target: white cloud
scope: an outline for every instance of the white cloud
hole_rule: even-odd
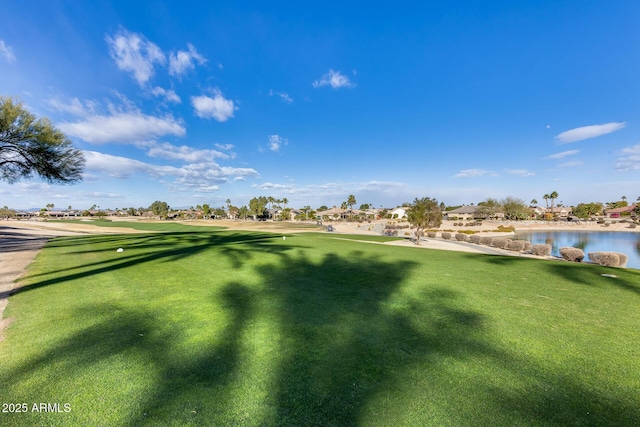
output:
[[[80,116],[85,116],[90,115],[94,113],[97,107],[97,103],[92,101],[85,101],[84,103],[77,98],[74,98],[67,102],[62,101],[57,99],[51,99],[47,101],[52,107],[59,111],[69,113],[73,115]]]
[[[335,71],[331,68],[328,73],[324,74],[320,79],[313,82],[312,85],[315,89],[316,88],[329,85],[334,89],[346,87],[349,88],[355,86],[348,77],[342,74],[338,71]]]
[[[567,162],[559,164],[558,167],[565,168],[575,167],[583,165],[583,162],[581,161],[573,161],[571,162]]]
[[[358,187],[358,191],[362,191],[383,192],[381,193],[390,192],[394,192],[401,188],[405,187],[405,184],[400,182],[394,182],[374,181],[370,181],[362,184]]]
[[[283,92],[279,92],[271,90],[270,89],[269,96],[273,96],[275,95],[281,98],[282,101],[290,104],[291,102],[292,104],[293,100],[287,93]]]
[[[560,144],[575,142],[600,136],[620,130],[626,126],[626,122],[611,122],[605,124],[585,126],[576,128],[560,133],[555,137]]]
[[[180,97],[172,90],[167,90],[161,87],[157,86],[151,89],[151,94],[157,97],[164,97],[166,101],[178,104],[182,102]]]
[[[112,177],[123,179],[131,177],[134,173],[143,173],[155,177],[164,176],[177,173],[178,169],[171,166],[159,166],[153,165],[136,160],[119,156],[115,156],[93,151],[84,151],[85,161],[86,159],[85,171],[103,172]]]
[[[288,145],[288,140],[283,138],[276,134],[272,135],[268,135],[268,146],[271,151],[277,152],[284,146]]]
[[[16,62],[16,58],[11,47],[5,44],[4,40],[0,40],[0,56],[2,56],[10,63]]]
[[[458,173],[453,176],[457,178],[461,178],[478,177],[483,176],[489,173],[490,172],[482,169],[465,169],[467,170],[462,170]]]
[[[112,177],[124,179],[129,178],[136,173],[146,174],[154,178],[169,177],[175,177],[174,182],[167,184],[173,189],[179,191],[189,190],[203,192],[217,191],[219,184],[250,176],[257,176],[257,171],[251,168],[240,168],[221,166],[212,161],[204,161],[188,164],[178,167],[162,165],[155,165],[128,158],[91,151],[84,151],[86,162],[85,170],[91,172],[102,172]]]
[[[232,144],[221,144],[217,143],[213,145],[220,150],[228,151],[232,150],[234,147],[234,145]]]
[[[118,112],[113,110],[110,115],[88,115],[84,120],[76,122],[64,122],[58,125],[59,129],[65,134],[83,139],[88,142],[97,144],[110,142],[135,143],[168,135],[184,136],[186,131],[183,125],[171,116],[159,117],[146,115],[138,111]]]
[[[517,175],[523,177],[533,176],[536,174],[533,172],[529,171],[525,169],[507,169],[507,173],[508,173],[512,175]]]
[[[122,198],[122,195],[116,193],[96,192],[90,192],[82,191],[78,193],[81,197],[83,197],[87,199],[105,199],[103,198],[112,199],[117,199]]]
[[[171,52],[169,56],[169,74],[179,78],[188,71],[195,68],[194,62],[196,62],[200,65],[204,64],[207,60],[201,55],[197,51],[193,45],[189,43],[188,46],[188,51],[179,50],[178,52]]]
[[[217,158],[228,159],[231,157],[227,154],[219,151],[207,149],[197,149],[184,145],[179,147],[168,143],[152,143],[147,153],[150,157],[163,158],[171,160],[181,160],[192,163],[205,162],[210,162]]]
[[[633,146],[622,149],[621,152],[622,156],[617,159],[615,167],[619,170],[640,170],[640,144],[638,144]]]
[[[119,69],[133,74],[134,78],[141,87],[154,75],[154,63],[163,64],[166,62],[166,58],[159,47],[145,38],[143,35],[129,32],[122,28],[114,37],[106,36],[105,39],[109,47],[109,51],[111,56],[115,61]]]
[[[565,151],[548,156],[544,159],[559,159],[573,155],[578,154],[580,150],[567,150],[569,151]]]
[[[212,118],[220,122],[224,122],[234,117],[234,111],[238,109],[232,100],[225,99],[221,91],[217,88],[213,90],[214,98],[204,95],[191,97],[191,102],[197,116],[203,118]]]
[[[261,190],[291,190],[295,187],[291,185],[281,184],[276,184],[268,182],[269,183],[265,183],[257,185],[253,188],[257,188]]]

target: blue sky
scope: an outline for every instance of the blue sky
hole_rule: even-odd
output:
[[[259,195],[287,198],[291,207],[338,205],[353,193],[359,203],[390,207],[427,195],[453,206],[512,196],[528,202],[556,190],[565,205],[594,201],[605,202],[640,197],[640,3],[636,1],[485,1],[377,3],[221,2],[39,1],[4,1],[0,34],[0,95],[18,97],[32,113],[48,117],[85,152],[87,163],[83,184],[51,187],[37,178],[12,185],[0,182],[0,204],[16,208],[40,208],[51,202],[60,207],[147,207],[156,199],[177,208],[206,203],[221,207],[228,198],[238,207]]]

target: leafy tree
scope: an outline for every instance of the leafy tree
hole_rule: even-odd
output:
[[[319,212],[325,211],[329,209],[326,205],[324,205],[320,206],[317,210]]]
[[[166,202],[160,201],[155,201],[150,205],[149,210],[156,216],[162,218],[166,217],[169,211],[169,206]]]
[[[8,97],[0,97],[0,179],[13,184],[23,178],[28,178],[36,174],[49,183],[64,184],[76,183],[81,181],[85,160],[81,151],[73,147],[72,142],[45,118],[38,119],[26,110],[21,103]]]
[[[510,220],[525,219],[531,214],[531,210],[526,204],[523,200],[510,196],[501,201],[502,208],[505,214],[505,218]]]
[[[248,210],[247,206],[243,206],[239,208],[238,212],[238,216],[246,220],[247,217],[249,213],[249,208]]]
[[[367,203],[363,204],[361,204],[359,208],[361,210],[368,210],[370,209],[370,205]]]
[[[263,217],[267,215],[266,208],[268,202],[269,204],[269,199],[263,195],[259,197],[255,197],[250,200],[249,205],[249,213],[255,217]],[[273,200],[272,196],[270,199]]]
[[[461,205],[457,205],[453,206],[448,206],[444,208],[446,209],[444,209],[446,212],[454,210],[459,208],[463,206]]]
[[[415,234],[416,238],[415,242],[418,246],[425,229],[439,227],[442,221],[442,213],[439,207],[437,200],[426,197],[420,199],[416,198],[413,203],[409,208],[407,215],[408,220],[416,229]]]
[[[627,202],[623,200],[619,201],[613,202],[608,202],[606,203],[606,207],[608,210],[613,209],[624,207],[628,206],[628,202]]]
[[[7,219],[12,217],[15,216],[16,211],[7,207],[9,206],[5,206],[1,208],[0,209],[0,218],[4,218]]]
[[[226,217],[226,212],[223,207],[219,207],[221,208],[217,208],[214,210],[214,214],[216,218],[222,218]]]
[[[576,206],[573,210],[573,214],[579,218],[588,218],[592,216],[596,215],[602,212],[603,208],[603,203],[591,202],[593,203],[581,203]]]
[[[496,199],[492,198],[488,198],[484,201],[478,203],[478,214],[486,218],[492,218],[503,209],[502,204]]]
[[[203,204],[202,207],[203,217],[206,219],[210,218],[212,213],[210,205],[206,204]]]

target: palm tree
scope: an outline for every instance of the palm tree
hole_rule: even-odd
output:
[[[554,203],[555,201],[558,197],[558,193],[555,191],[554,191],[550,194],[551,202],[551,208],[553,212],[554,207]]]
[[[550,198],[549,194],[545,194],[543,197],[544,201],[545,199],[546,209],[548,209],[549,208],[548,201]]]
[[[535,198],[533,199],[532,199],[530,203],[532,207],[533,206],[537,206],[538,202]]]
[[[352,207],[357,203],[356,200],[355,196],[352,193],[350,196],[349,194],[347,201],[347,205],[349,206],[349,210],[352,211]]]
[[[230,199],[226,199],[225,204],[226,202],[227,208],[228,209],[229,209],[231,204],[231,200]]]
[[[623,195],[622,198],[621,196],[622,201],[626,201],[627,199],[627,197]]]

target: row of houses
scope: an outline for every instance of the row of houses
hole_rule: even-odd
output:
[[[393,209],[375,209],[366,210],[338,208],[335,206],[327,210],[316,212],[316,220],[341,220],[353,218],[370,219],[380,219],[381,212],[386,211],[386,217],[393,219],[401,219],[406,218],[408,208],[400,207]],[[23,219],[44,218],[67,219],[87,216],[91,217],[96,216],[117,217],[128,216],[124,210],[109,210],[103,211],[91,210],[87,211],[75,210],[69,211],[24,211],[16,212],[15,216]],[[443,212],[443,220],[449,220],[470,221],[480,219],[492,219],[499,220],[504,218],[504,213],[498,212],[487,218],[481,211],[481,206],[473,205],[468,205],[449,211]],[[536,207],[531,209],[534,217],[550,214],[556,218],[568,219],[572,217],[572,207],[562,207],[546,208]],[[632,215],[637,205],[630,205],[625,207],[606,210],[603,217],[613,219]],[[185,210],[171,212],[168,217],[170,218],[198,216],[199,211]],[[267,214],[267,219],[282,219],[286,211],[279,209],[268,209]],[[304,211],[297,209],[288,209],[289,220],[293,220],[304,214]],[[226,219],[236,219],[233,211],[226,213]],[[153,216],[150,211],[145,216]]]
[[[443,213],[443,219],[449,219],[467,221],[479,219],[494,219],[499,220],[504,218],[504,213],[497,212],[488,218],[480,212],[481,206],[470,205],[465,206],[449,211]],[[568,219],[572,218],[572,207],[560,207],[548,208],[534,207],[532,210],[532,217],[539,217],[545,214],[550,214],[555,218]],[[606,210],[603,215],[606,218],[614,219],[632,215],[637,205],[628,205],[630,206]]]

